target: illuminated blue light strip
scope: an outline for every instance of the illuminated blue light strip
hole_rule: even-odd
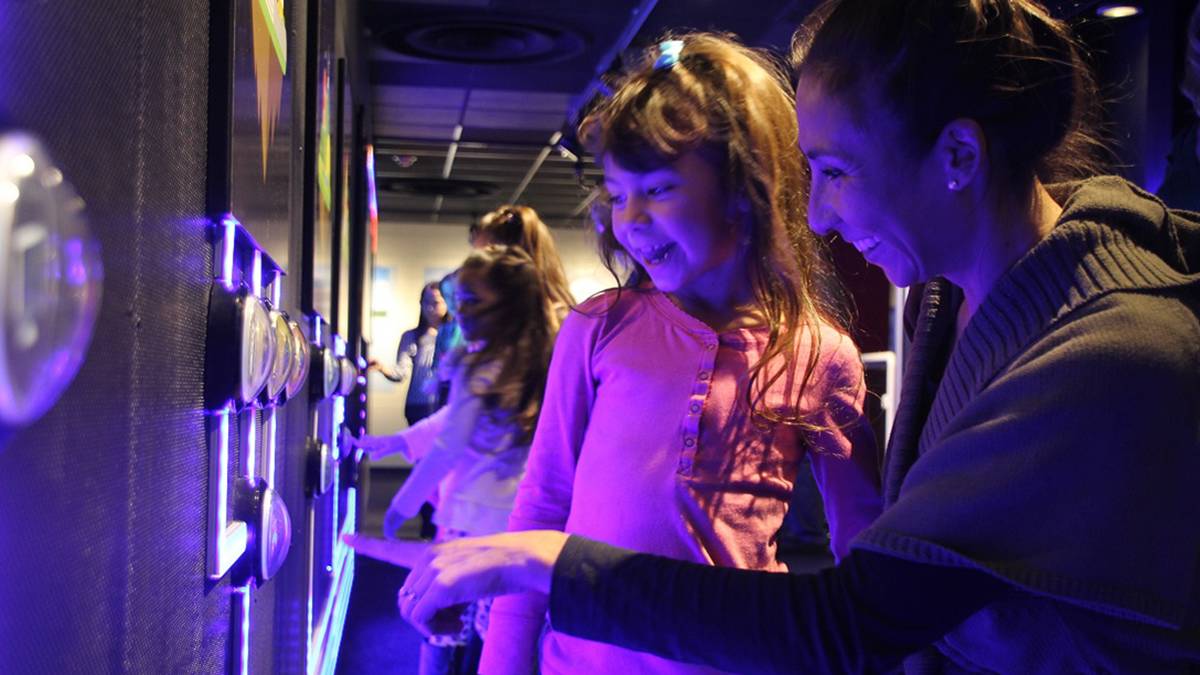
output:
[[[322,675],[334,675],[340,650],[340,646],[343,636],[355,569],[355,560],[351,557],[346,564],[341,586],[333,619],[333,630],[327,643],[322,662]]]
[[[252,279],[251,292],[256,297],[262,297],[262,252],[255,249],[252,266]]]
[[[250,619],[251,587],[249,582],[246,586],[236,589],[235,601],[240,605],[240,648],[239,671],[241,675],[249,675],[250,627]]]
[[[315,635],[310,634],[308,672],[313,675],[319,672],[323,675],[334,673],[343,632],[353,581],[355,565],[355,558],[350,548],[341,542],[340,537],[334,549],[334,568],[335,574],[332,586],[334,592],[327,602]],[[348,488],[347,493],[347,517],[341,533],[346,534],[354,532],[356,525],[355,508],[356,498],[356,488]]]
[[[247,445],[245,475],[249,479],[253,482],[256,472],[257,423],[255,410],[249,407],[244,414],[246,414],[245,425],[247,429],[246,440]]]
[[[228,495],[228,488],[227,473],[229,450],[229,418],[232,413],[231,408],[227,407],[219,413],[220,420],[219,427],[219,449],[218,453],[219,479],[217,483],[218,496],[217,501],[217,519],[218,525],[224,525],[227,519]]]
[[[274,489],[277,445],[277,408],[271,408],[266,413],[268,416],[268,428],[267,435],[268,441],[266,479],[269,488]]]
[[[335,465],[340,465],[341,450],[338,444],[340,440],[340,430],[344,422],[345,412],[345,399],[339,396],[333,400],[333,415],[332,452],[335,459]],[[334,533],[332,545],[332,550],[336,552],[340,544],[337,532],[338,528],[339,491],[340,471],[335,469],[333,487],[331,492],[333,513],[332,526]]]
[[[315,556],[315,509],[311,507],[308,511],[308,530],[310,534],[308,538],[308,548],[307,567],[309,571],[308,578],[306,635],[308,647],[308,658],[309,672],[312,672],[313,656],[314,605],[315,581],[313,571]]]

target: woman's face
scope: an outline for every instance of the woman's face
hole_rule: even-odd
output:
[[[432,288],[425,290],[422,296],[421,311],[425,321],[431,325],[436,325],[440,324],[447,311],[446,304],[439,290]]]
[[[860,251],[867,260],[881,268],[894,285],[907,286],[947,272],[964,252],[963,226],[948,215],[947,184],[932,154],[914,158],[901,141],[900,126],[884,112],[859,116],[839,97],[826,95],[810,81],[803,79],[798,83],[796,103],[800,147],[813,169],[808,220],[813,230],[821,236],[834,231]],[[865,119],[866,129],[857,122]]]

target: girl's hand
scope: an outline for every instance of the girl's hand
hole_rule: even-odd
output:
[[[396,506],[396,498],[394,497],[385,514],[382,531],[386,539],[391,540],[395,540],[400,529],[406,521],[416,515],[415,513],[406,513]],[[400,495],[399,491],[396,496]]]
[[[357,438],[350,434],[349,429],[343,428],[341,441],[345,447],[352,450],[358,448],[362,448],[373,462],[389,455],[401,452],[407,447],[402,438],[395,436],[379,436],[365,435]]]
[[[561,531],[540,530],[505,533],[483,537],[459,539],[439,544],[422,551],[409,542],[399,542],[348,536],[344,540],[359,553],[412,568],[400,592],[399,605],[404,618],[426,636],[439,631],[438,611],[476,599],[526,591],[549,592],[553,567],[569,536]]]

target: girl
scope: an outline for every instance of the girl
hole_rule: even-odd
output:
[[[565,319],[548,382],[546,403],[509,529],[559,529],[639,550],[707,564],[763,570],[785,570],[776,557],[775,537],[787,509],[798,462],[807,451],[826,506],[835,556],[843,556],[851,538],[877,515],[880,508],[878,462],[873,435],[861,411],[865,393],[859,356],[819,286],[827,280],[813,236],[804,229],[800,157],[795,146],[795,123],[785,81],[767,59],[721,35],[684,35],[678,60],[656,66],[657,50],[582,127],[582,134],[604,165],[608,208],[602,215],[601,250],[606,261],[621,260],[634,270],[630,286],[589,300]],[[498,598],[480,670],[490,675],[531,672],[537,660],[543,673],[696,673],[713,671],[548,631],[544,638],[545,596]]]
[[[525,466],[530,440],[539,412],[554,334],[550,296],[532,259],[517,247],[489,246],[473,253],[458,271],[457,317],[469,349],[451,356],[453,374],[449,403],[441,410],[400,434],[347,439],[351,446],[364,448],[373,460],[399,451],[411,461],[420,460],[400,490],[396,493],[385,516],[384,531],[389,538],[437,490],[438,508],[434,515],[439,541],[503,531]],[[468,608],[460,635],[439,637],[422,645],[421,673],[447,672],[454,648],[468,644],[472,629],[482,635],[486,625],[487,602]]]
[[[548,292],[552,300],[556,318],[561,320],[574,304],[562,262],[549,229],[534,209],[527,206],[513,205],[502,205],[484,216],[470,227],[469,238],[472,246],[478,247],[493,244],[516,246],[523,248],[531,257],[545,278]]]
[[[465,597],[534,588],[550,592],[551,622],[563,632],[744,672],[892,672],[904,657],[907,672],[1070,673],[1194,673],[1200,661],[1200,504],[1194,493],[1200,473],[1200,224],[1195,213],[1171,211],[1149,194],[1115,176],[1051,183],[1088,170],[1087,118],[1097,110],[1093,85],[1066,26],[1030,0],[840,0],[822,5],[798,44],[797,113],[801,146],[813,166],[810,216],[815,229],[839,232],[899,284],[929,281],[910,295],[915,323],[903,394],[888,449],[887,507],[836,569],[817,576],[759,575],[634,554],[556,532],[511,533],[438,550],[407,577],[402,611],[421,626],[434,609]]]

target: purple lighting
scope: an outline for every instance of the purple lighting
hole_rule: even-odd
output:
[[[248,528],[245,522],[228,520],[229,454],[230,416],[234,414],[230,405],[215,413],[218,419],[210,434],[210,447],[216,447],[215,462],[210,463],[209,514],[210,534],[208,544],[208,574],[211,579],[221,579],[246,550],[248,543]]]
[[[220,280],[227,289],[233,289],[233,278],[234,256],[237,230],[240,225],[239,221],[231,215],[227,215],[222,221],[223,233],[221,244],[223,255],[221,262],[221,275]]]
[[[251,587],[248,583],[246,586],[236,589],[236,599],[240,605],[240,623],[239,674],[248,675],[249,671],[250,614]]]

